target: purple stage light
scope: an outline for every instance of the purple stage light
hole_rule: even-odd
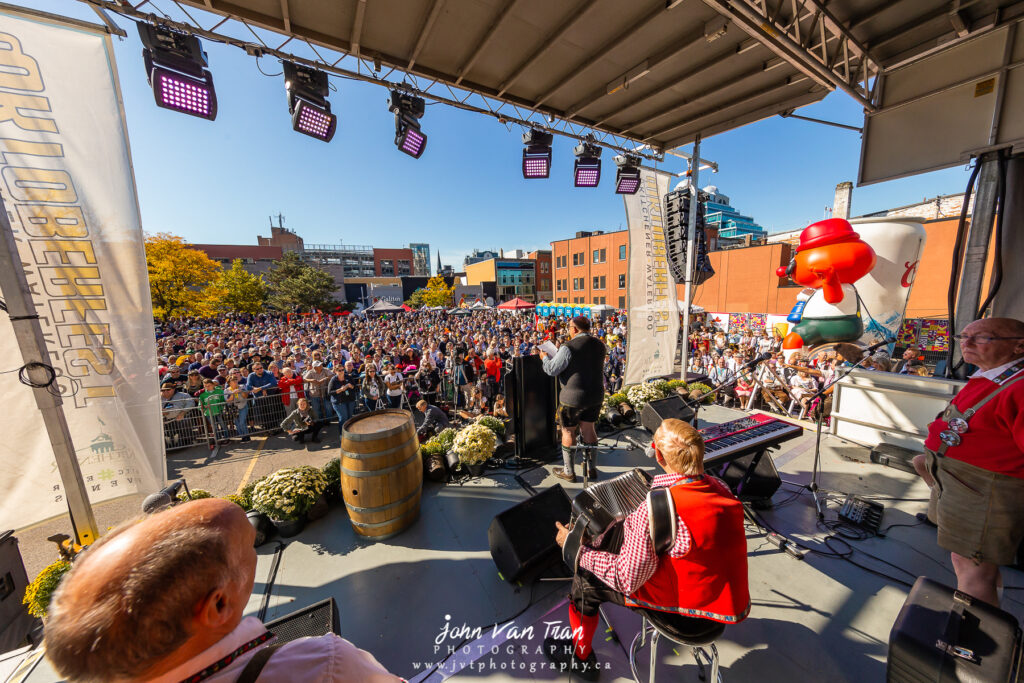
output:
[[[634,176],[620,174],[617,179],[616,194],[628,194],[633,195],[638,191],[640,184],[639,174],[638,173]]]
[[[427,137],[417,128],[406,124],[399,132],[396,141],[396,145],[399,150],[415,158],[419,158],[425,149]]]
[[[296,101],[292,118],[294,130],[314,138],[327,142],[331,140],[336,130],[337,117],[330,112],[329,105],[325,110],[300,99]]]
[[[624,194],[635,195],[639,189],[641,181],[640,159],[638,155],[627,155],[615,156],[615,162],[617,166],[616,181],[616,194]]]
[[[574,183],[576,187],[597,187],[599,183],[600,177],[601,164],[600,159],[585,157],[581,157],[576,159],[575,163],[574,174],[575,179]]]
[[[204,71],[205,81],[154,66],[151,77],[157,106],[214,121],[217,113],[217,103],[211,75]]]
[[[548,178],[550,174],[551,158],[551,151],[550,147],[539,147],[539,149],[535,148],[530,148],[524,149],[522,166],[523,176],[526,179],[539,179]]]

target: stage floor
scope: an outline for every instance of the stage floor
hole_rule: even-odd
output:
[[[495,515],[529,496],[507,472],[457,485],[425,485],[420,521],[400,536],[376,544],[355,536],[341,507],[310,526],[283,549],[266,616],[269,620],[332,595],[338,603],[343,636],[375,655],[391,671],[414,681],[483,678],[493,681],[565,678],[547,668],[539,649],[547,630],[566,625],[566,583],[545,582],[519,587],[501,581],[488,553],[487,528]],[[718,644],[725,681],[884,680],[888,633],[908,589],[841,559],[812,554],[798,561],[767,541],[762,530],[747,524],[752,612],[744,622],[727,628]],[[854,444],[823,434],[820,486],[840,493],[829,493],[826,520],[835,520],[838,507],[847,492],[869,496],[886,505],[882,526],[896,525],[882,538],[848,542],[854,562],[910,583],[921,574],[949,584],[954,580],[947,554],[936,546],[934,530],[917,524],[914,514],[925,509],[927,489],[916,477],[894,469],[844,459],[841,455],[865,450]],[[775,508],[760,512],[766,522],[797,541],[827,552],[848,550],[842,541],[822,542],[829,530],[817,527],[812,498],[798,486],[811,480],[815,434],[809,430],[776,452],[773,459],[787,483],[774,495]],[[632,680],[626,653],[640,622],[630,611],[610,606],[606,611],[618,641],[608,633],[595,638],[599,657],[611,667],[600,676],[603,681]],[[659,680],[697,680],[697,669],[690,654],[663,641],[659,648]],[[639,451],[615,450],[600,455],[599,466],[604,476],[654,464]],[[260,547],[256,584],[248,613],[258,613],[277,544]],[[547,468],[527,472],[523,478],[538,490],[557,483]],[[1003,606],[1020,618],[1024,613],[1024,591],[1006,590]],[[716,423],[742,416],[739,412],[711,406],[701,416]],[[1004,569],[1007,586],[1024,586],[1024,575]],[[471,640],[434,671],[427,673],[469,634]],[[493,626],[525,610],[512,625],[496,633]],[[641,675],[646,676],[647,649],[640,655]],[[601,440],[607,446],[627,446],[613,437]],[[898,566],[899,570],[868,557],[865,552]]]

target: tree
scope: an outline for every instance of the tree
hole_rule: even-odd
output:
[[[455,286],[446,284],[444,278],[440,276],[433,276],[428,282],[426,287],[418,291],[423,291],[422,298],[422,304],[428,306],[447,306],[451,304]]]
[[[425,290],[424,288],[417,288],[404,303],[412,308],[417,309],[424,305],[423,297]]]
[[[249,273],[244,269],[241,259],[235,259],[230,269],[221,271],[217,280],[211,287],[215,288],[218,304],[221,310],[255,315],[264,311],[267,298],[267,287],[262,276]]]
[[[186,316],[207,317],[216,312],[215,293],[209,288],[217,279],[222,267],[201,251],[188,247],[181,237],[168,233],[158,233],[145,236],[145,251],[154,316],[161,320]]]
[[[288,251],[281,260],[275,262],[266,276],[269,293],[269,304],[280,311],[289,312],[296,310],[307,311],[314,309],[330,310],[337,304],[332,295],[338,288],[330,274],[302,262],[297,253]]]

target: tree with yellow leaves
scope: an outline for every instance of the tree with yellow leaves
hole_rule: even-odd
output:
[[[433,276],[428,282],[426,287],[417,291],[422,292],[420,299],[421,303],[426,306],[446,306],[451,305],[455,286],[447,284],[442,276]]]
[[[220,310],[227,312],[245,313],[254,315],[264,312],[268,294],[266,283],[261,276],[246,272],[240,259],[234,259],[230,269],[220,271],[218,278],[211,286],[211,292],[216,291],[217,302]]]
[[[210,287],[218,281],[222,267],[201,251],[189,247],[181,237],[168,233],[158,233],[145,237],[145,251],[154,317],[162,320],[186,316],[207,317],[214,314],[218,307],[217,303],[218,289]]]

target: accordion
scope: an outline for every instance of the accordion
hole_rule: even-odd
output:
[[[657,553],[670,547],[675,538],[676,522],[674,506],[667,489],[651,489],[651,476],[641,469],[637,468],[607,481],[593,485],[579,493],[573,500],[568,536],[563,546],[563,560],[573,571],[577,568],[579,554],[584,546],[617,554],[623,543],[623,520],[650,499],[652,515],[652,538]]]

